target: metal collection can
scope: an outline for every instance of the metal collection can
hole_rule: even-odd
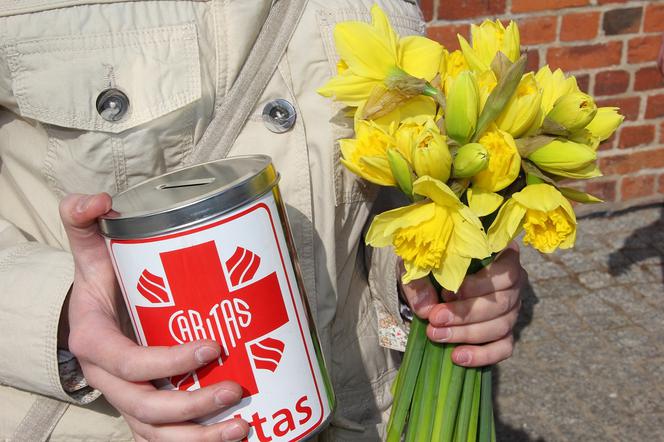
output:
[[[188,167],[143,182],[113,197],[113,213],[99,220],[139,344],[150,346],[167,346],[203,339],[215,339],[223,351],[218,360],[196,371],[154,382],[160,389],[193,390],[224,380],[234,380],[243,387],[243,397],[238,405],[201,420],[205,425],[240,416],[251,424],[250,441],[295,441],[311,437],[326,425],[334,407],[334,397],[307,302],[283,202],[277,186],[279,177],[269,157],[256,155],[231,158]]]

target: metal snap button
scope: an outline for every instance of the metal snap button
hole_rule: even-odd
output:
[[[263,110],[262,116],[264,123],[269,130],[275,133],[283,133],[292,128],[295,123],[296,117],[296,111],[292,104],[286,100],[282,99],[277,99],[271,101],[266,104]]]
[[[127,112],[130,104],[129,100],[125,93],[115,88],[110,88],[101,92],[97,98],[96,103],[96,109],[100,116],[105,120],[111,122],[116,122],[122,119]]]

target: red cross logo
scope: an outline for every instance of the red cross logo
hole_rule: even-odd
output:
[[[256,368],[274,372],[277,368],[284,350],[284,343],[267,335],[289,321],[276,272],[249,284],[260,264],[260,258],[248,250],[238,247],[226,264],[232,286],[242,285],[231,290],[228,286],[225,274],[214,240],[194,246],[161,253],[160,257],[170,289],[170,296],[161,278],[145,270],[139,279],[137,288],[144,298],[151,302],[152,306],[135,306],[149,346],[168,346],[200,339],[214,339],[222,345],[222,355],[218,361],[189,374],[172,378],[171,381],[176,388],[186,389],[198,382],[201,387],[223,380],[234,380],[243,386],[245,398],[259,392],[252,369],[252,362]]]

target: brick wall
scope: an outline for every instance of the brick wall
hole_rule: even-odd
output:
[[[476,23],[485,18],[498,18],[505,21],[514,20],[519,24],[522,45],[529,55],[529,69],[534,70],[547,63],[553,68],[560,68],[575,75],[582,89],[592,94],[600,106],[619,106],[626,118],[622,128],[599,148],[600,164],[605,176],[586,183],[586,190],[604,199],[606,204],[584,207],[583,211],[616,210],[631,206],[664,201],[664,79],[655,66],[664,27],[664,0],[419,0],[428,26],[428,36],[439,41],[450,50],[458,49],[457,32],[469,39],[470,23]]]

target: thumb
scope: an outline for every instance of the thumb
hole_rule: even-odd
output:
[[[61,201],[59,208],[61,218],[70,243],[71,251],[77,260],[93,259],[98,256],[101,247],[105,249],[105,244],[101,237],[97,223],[97,218],[105,214],[111,210],[112,201],[110,196],[104,192],[96,195],[70,194]]]

